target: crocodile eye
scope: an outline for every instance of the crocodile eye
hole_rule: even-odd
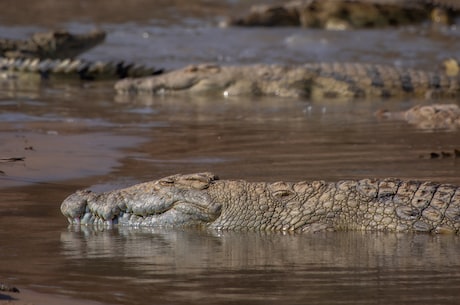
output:
[[[170,186],[174,185],[174,180],[160,180],[159,183],[160,185],[165,186]]]
[[[273,183],[268,185],[268,189],[269,189],[272,196],[278,199],[282,200],[286,200],[291,198],[297,194],[292,190],[292,185],[291,183],[283,182],[275,182]]]
[[[66,31],[57,31],[53,33],[53,37],[57,39],[64,38],[66,38],[70,36],[70,34]]]
[[[279,190],[272,193],[274,197],[284,200],[294,196],[296,194],[293,191],[289,190]]]

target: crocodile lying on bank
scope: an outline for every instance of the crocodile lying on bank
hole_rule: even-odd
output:
[[[384,1],[374,0],[301,0],[280,4],[254,5],[245,16],[229,18],[220,25],[225,26],[299,26],[313,28],[338,29],[375,28],[381,27],[398,26],[420,23],[429,21],[440,24],[454,24],[454,19],[460,15],[460,4],[452,0],[425,1],[421,0]]]
[[[312,99],[333,98],[388,97],[400,96],[423,97],[457,97],[460,92],[460,76],[449,76],[443,72],[438,73],[412,69],[404,69],[387,65],[379,65],[360,63],[309,63],[303,65],[293,66],[271,65],[223,66],[209,64],[193,65],[156,76],[141,78],[129,78],[116,82],[115,87],[118,93],[170,94],[175,93],[218,93],[226,96],[239,95],[272,95],[284,97],[304,97]]]
[[[93,225],[97,227],[131,226],[191,227],[210,228],[220,230],[235,230],[312,232],[330,230],[346,230],[412,232],[459,233],[460,227],[460,187],[446,184],[393,179],[371,180],[348,180],[331,183],[321,181],[292,183],[288,182],[267,183],[263,182],[249,182],[242,180],[219,180],[213,173],[199,173],[184,175],[179,174],[119,190],[98,194],[89,191],[78,191],[65,199],[61,206],[62,213],[73,225]]]
[[[434,104],[430,105],[417,105],[403,112],[391,112],[387,110],[381,110],[376,113],[376,117],[396,120],[404,120],[411,124],[416,126],[417,128],[429,130],[438,129],[455,130],[460,128],[460,107],[455,104]]]
[[[106,36],[105,32],[100,30],[96,30],[82,34],[73,34],[66,31],[53,31],[42,33],[35,33],[30,39],[24,40],[0,39],[0,73],[3,79],[31,79],[38,78],[46,79],[53,78],[58,79],[77,78],[87,80],[97,79],[133,77],[152,75],[162,72],[160,70],[140,65],[130,64],[122,62],[93,62],[77,59],[75,57],[88,50],[98,45],[104,41]]]

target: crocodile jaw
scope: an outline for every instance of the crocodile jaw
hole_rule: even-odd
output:
[[[186,185],[181,185],[182,181],[171,182],[170,176],[156,181],[140,184],[126,189],[98,194],[88,191],[79,191],[67,197],[61,205],[61,211],[71,225],[88,225],[110,227],[117,224],[125,226],[185,227],[207,226],[219,217],[222,211],[222,205],[213,201],[204,188],[209,186],[208,182],[203,183],[194,181],[185,181]]]
[[[170,202],[165,210],[161,210],[154,212],[143,214],[128,209],[114,209],[105,215],[91,209],[91,205],[95,202],[89,202],[83,198],[76,199],[75,194],[65,199],[61,206],[61,211],[67,218],[71,225],[112,227],[114,225],[118,225],[136,227],[140,226],[155,227],[194,227],[205,226],[217,218],[220,213],[220,207],[214,207],[214,210],[210,210],[203,206],[183,201]],[[158,206],[165,207],[164,202],[158,202]]]

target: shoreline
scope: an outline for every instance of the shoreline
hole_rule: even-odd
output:
[[[0,292],[0,305],[59,305],[63,304],[70,305],[103,305],[104,303],[93,301],[81,299],[77,299],[67,296],[59,294],[55,294],[43,293],[27,289],[21,288],[20,293],[8,292]]]

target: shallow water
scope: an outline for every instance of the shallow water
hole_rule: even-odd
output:
[[[111,83],[73,83],[12,86],[3,82],[0,93],[0,158],[25,157],[24,161],[0,162],[0,278],[22,288],[97,301],[107,304],[186,303],[223,304],[361,304],[415,303],[455,304],[459,297],[460,271],[460,237],[454,236],[354,233],[294,235],[198,231],[117,229],[103,232],[69,229],[59,210],[60,201],[76,189],[89,187],[99,192],[181,172],[212,171],[221,177],[262,181],[334,180],[370,177],[398,177],[460,184],[459,159],[429,159],[430,152],[451,151],[460,147],[459,131],[422,130],[403,122],[379,120],[372,114],[379,109],[402,110],[427,101],[415,100],[317,101],[271,98],[177,97],[115,97]],[[245,3],[225,2],[209,7],[200,1],[201,11],[177,0],[174,6],[164,5],[148,18],[144,10],[128,7],[126,17],[73,14],[46,19],[34,18],[3,18],[0,29],[4,36],[23,37],[33,31],[57,25],[81,32],[97,24],[110,32],[107,43],[85,54],[88,59],[126,59],[168,68],[197,62],[246,63],[258,62],[299,63],[314,60],[357,60],[429,68],[437,67],[440,61],[457,53],[459,33],[455,28],[436,31],[423,27],[346,33],[292,29],[220,29],[214,26],[230,9],[241,10]]]

